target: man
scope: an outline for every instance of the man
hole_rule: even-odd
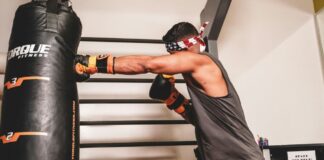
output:
[[[239,98],[225,70],[219,60],[211,55],[204,53],[204,49],[205,45],[201,38],[202,32],[199,34],[195,27],[191,24],[186,22],[182,22],[173,26],[166,34],[163,38],[170,55],[156,56],[124,56],[120,57],[106,56],[91,57],[89,56],[77,56],[75,60],[79,80],[84,80],[88,78],[90,74],[99,73],[138,74],[151,72],[152,73],[160,74],[155,80],[152,86],[150,96],[154,98],[165,100],[169,107],[172,107],[187,120],[195,126],[198,148],[195,152],[198,159],[205,160],[262,160],[264,159],[260,150],[257,145],[253,136],[247,125]],[[192,105],[188,104],[188,100],[184,99],[182,95],[175,90],[172,78],[165,76],[161,76],[161,74],[166,74],[170,75],[182,73],[187,86],[191,99]],[[171,88],[167,93],[167,97],[163,95],[165,86]],[[175,102],[181,98],[181,103]],[[185,106],[180,111],[179,106]]]

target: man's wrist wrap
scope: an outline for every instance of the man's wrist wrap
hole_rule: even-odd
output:
[[[96,65],[97,68],[99,73],[109,73],[114,74],[114,59],[116,58],[110,55],[100,55],[102,56],[97,56]]]

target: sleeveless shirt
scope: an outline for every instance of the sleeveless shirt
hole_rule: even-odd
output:
[[[228,95],[221,97],[214,97],[206,95],[196,84],[186,82],[193,106],[190,110],[191,121],[195,126],[195,130],[198,146],[197,150],[199,151],[199,159],[206,160],[264,160],[262,153],[255,140],[254,137],[249,128],[246,121],[239,97],[223,66],[219,60],[211,55],[204,53],[211,58],[220,69],[226,82],[228,93]],[[184,78],[189,76],[184,74]]]

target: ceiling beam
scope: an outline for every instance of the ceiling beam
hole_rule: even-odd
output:
[[[226,16],[231,3],[231,0],[208,0],[205,7],[202,11],[200,15],[201,20],[201,24],[207,21],[209,22],[209,24],[206,28],[204,36],[204,39],[207,43],[207,52],[217,57],[218,57],[217,41]]]
[[[224,21],[227,14],[227,12],[231,3],[231,0],[208,0],[205,7],[202,11],[200,16],[201,20],[201,23],[203,23],[207,21],[209,21],[209,27],[207,27],[205,32],[207,33],[204,35],[208,37],[208,40],[217,40]]]

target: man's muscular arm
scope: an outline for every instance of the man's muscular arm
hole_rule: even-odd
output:
[[[147,67],[147,61],[150,61],[157,57],[151,56],[137,55],[134,55],[130,56],[115,57],[114,69],[115,73],[122,74],[140,74],[149,72],[149,70]]]
[[[192,72],[196,69],[203,64],[208,64],[209,60],[207,56],[184,51],[176,54],[160,56],[128,56],[116,57],[115,60],[114,69],[115,73],[124,74],[138,74],[150,72],[153,73],[174,74],[181,73]]]
[[[150,56],[138,55],[115,57],[108,55],[93,56],[85,55],[76,55],[74,62],[74,69],[76,73],[75,75],[77,81],[84,81],[88,79],[91,74],[100,73],[107,73],[130,74],[128,75],[148,73],[149,72],[159,74],[169,74],[171,75],[181,73],[193,73],[200,69],[203,66],[209,65],[212,61],[210,60],[208,56],[189,52],[182,51],[175,54],[170,55],[158,56]]]

